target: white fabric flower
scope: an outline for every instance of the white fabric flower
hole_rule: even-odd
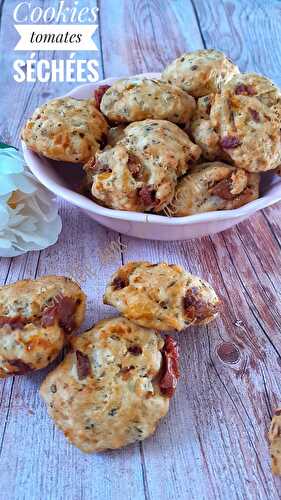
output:
[[[41,250],[55,243],[57,240],[62,227],[61,219],[58,214],[57,205],[55,199],[52,194],[43,187],[37,181],[24,165],[24,161],[22,155],[15,149],[0,143],[0,256],[5,257],[13,257],[32,250]]]

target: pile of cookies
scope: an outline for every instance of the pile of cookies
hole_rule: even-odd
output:
[[[183,216],[210,211],[237,208],[258,198],[261,173],[267,171],[280,172],[281,156],[281,92],[268,78],[254,73],[240,73],[238,68],[222,52],[211,49],[185,53],[167,66],[159,80],[146,78],[118,80],[112,86],[104,85],[97,89],[92,99],[80,101],[69,97],[54,100],[37,109],[22,131],[22,138],[32,150],[51,159],[83,164],[89,192],[96,202],[113,209],[156,213],[169,216]]]
[[[49,414],[68,439],[84,452],[97,452],[107,449],[115,449],[146,438],[154,432],[160,419],[166,415],[179,378],[179,356],[176,341],[170,336],[162,337],[158,331],[181,331],[190,325],[207,324],[217,316],[220,302],[213,288],[205,281],[187,272],[178,266],[164,263],[154,264],[147,262],[130,262],[116,271],[106,289],[103,302],[115,307],[122,316],[103,320],[81,335],[73,335],[82,324],[85,316],[86,296],[78,284],[68,278],[56,276],[47,276],[34,280],[21,281],[0,287],[0,378],[16,375],[23,375],[48,366],[67,344],[68,351],[63,360],[47,377],[41,386],[40,393],[47,406]]]

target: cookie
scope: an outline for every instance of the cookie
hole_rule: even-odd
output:
[[[281,95],[280,90],[271,80],[264,76],[254,73],[240,73],[234,76],[224,85],[223,92],[228,92],[232,95],[241,95],[249,97],[254,97],[267,107],[275,109],[280,117]]]
[[[200,118],[194,118],[191,124],[191,131],[192,137],[194,141],[201,149],[202,153],[202,157],[207,160],[212,161],[218,159],[228,159],[228,155],[224,153],[224,152],[220,145],[220,140],[219,136],[212,125],[211,121],[206,119]]]
[[[179,124],[188,124],[195,109],[195,100],[183,90],[166,82],[146,78],[144,79],[132,79],[120,80],[114,83],[105,93],[102,98],[100,108],[102,112],[108,120],[117,123],[128,123],[150,119],[160,119]]]
[[[281,163],[280,100],[278,89],[267,79],[258,75],[246,74],[236,76],[222,88],[221,94],[217,94],[210,112],[211,125],[219,137],[219,144],[222,149],[229,157],[234,165],[249,172],[260,172],[274,169]]]
[[[101,321],[91,329],[71,341],[71,351],[57,368],[47,376],[41,387],[40,393],[47,405],[49,414],[71,443],[85,452],[98,452],[108,449],[116,449],[146,438],[154,432],[158,423],[168,412],[170,399],[174,392],[179,374],[177,345],[171,337],[167,337],[165,341],[152,330],[142,328],[124,318],[118,317]]]
[[[228,210],[238,208],[258,198],[259,192],[260,174],[254,173],[249,173],[241,169],[237,169],[222,162],[217,161],[215,162],[205,163],[193,168],[189,173],[180,180],[176,188],[175,195],[170,207],[166,210],[173,216],[185,216],[200,213],[221,210]]]
[[[210,116],[211,107],[215,97],[214,93],[203,97],[198,98],[196,108],[191,121],[190,128],[190,132],[193,140],[202,149],[202,157],[207,160],[212,161],[218,159],[224,160],[229,160],[229,157],[220,146],[220,139],[211,122]]]
[[[87,173],[89,179],[92,175],[92,194],[95,200],[110,208],[124,210],[143,212],[147,211],[160,212],[170,203],[173,197],[178,176],[184,174],[192,164],[196,163],[201,153],[200,148],[191,142],[187,134],[176,125],[165,120],[147,120],[130,124],[124,131],[124,136],[115,146],[97,154],[95,159],[87,164],[84,168]]]
[[[64,345],[67,337],[70,333],[80,326],[84,318],[85,304],[86,298],[78,284],[68,278],[57,276],[45,276],[34,280],[27,280],[19,281],[13,284],[0,287],[0,378],[4,378],[10,375],[19,375],[43,368],[57,357]]]
[[[105,142],[108,129],[108,125],[102,114],[97,110],[93,99],[83,100],[79,100],[68,97],[53,100],[37,108],[33,115],[27,122],[22,131],[22,138],[29,148],[39,154],[54,160],[75,163],[85,163],[98,151],[102,148]]]
[[[272,474],[281,476],[281,408],[275,410],[270,427],[268,436],[270,445],[270,451],[272,463]]]
[[[238,67],[233,64],[222,52],[213,49],[199,50],[193,52],[189,52],[182,55],[166,67],[161,78],[171,84],[176,85],[195,97],[205,96],[211,93],[215,93],[220,92],[222,86],[234,75],[239,72]]]
[[[105,291],[104,298],[104,303],[113,306],[123,315],[137,324],[144,327],[167,331],[175,330],[180,331],[192,324],[199,325],[207,324],[217,316],[220,302],[213,288],[205,281],[187,272],[179,266],[165,263],[153,264],[146,262],[129,262],[118,270],[113,276]]]

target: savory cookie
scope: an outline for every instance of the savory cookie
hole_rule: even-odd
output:
[[[173,197],[177,180],[176,172],[164,167],[155,162],[153,157],[143,158],[141,151],[137,153],[129,151],[123,144],[118,144],[111,149],[106,149],[101,153],[96,155],[96,159],[87,163],[84,168],[89,181],[91,178],[92,186],[91,192],[95,200],[107,207],[120,210],[137,211],[160,211],[164,209]]]
[[[124,133],[125,125],[118,125],[109,129],[107,137],[107,144],[103,150],[106,151],[110,148],[114,146],[124,137]],[[83,186],[87,192],[91,192],[93,181],[93,173],[95,169],[96,158],[94,155],[84,166],[85,177]],[[106,159],[106,154],[105,157],[101,157]]]
[[[181,89],[168,83],[152,79],[128,79],[115,82],[105,93],[102,98],[100,108],[103,114],[111,121],[119,123],[127,123],[149,119],[161,119],[180,124],[188,124],[195,109],[195,102],[194,98]]]
[[[30,372],[45,367],[58,356],[65,343],[66,336],[76,328],[80,326],[84,318],[86,297],[76,282],[68,278],[57,276],[45,276],[35,280],[23,280],[13,284],[0,287],[0,378],[4,378],[10,375],[18,375]]]
[[[272,462],[272,473],[276,475],[281,475],[281,408],[275,410],[270,427],[268,436],[270,444],[270,451]]]
[[[207,160],[212,161],[218,159],[228,159],[228,155],[224,153],[224,152],[220,145],[220,141],[219,136],[215,131],[212,125],[210,120],[199,118],[192,120],[191,129],[192,138],[201,149],[202,151],[202,157]]]
[[[71,341],[72,350],[55,370],[49,374],[43,383],[40,392],[48,407],[49,414],[71,443],[87,453],[119,448],[134,442],[143,440],[154,432],[159,420],[167,414],[169,407],[169,401],[174,392],[179,374],[177,345],[171,337],[167,337],[165,342],[152,330],[142,328],[124,318],[118,317],[101,321],[91,329]]]
[[[280,90],[271,80],[264,76],[254,73],[240,73],[233,76],[224,86],[223,90],[230,93],[232,95],[242,95],[257,98],[261,103],[270,108],[273,108],[277,112],[280,118],[281,102],[281,94]]]
[[[193,139],[197,145],[199,145],[202,151],[202,156],[207,160],[212,161],[216,159],[229,160],[229,157],[220,146],[220,140],[219,136],[212,125],[210,118],[210,114],[212,103],[214,102],[215,94],[211,94],[204,97],[198,97],[196,109],[193,115],[190,126],[190,132]]]
[[[281,163],[280,102],[280,95],[278,89],[267,79],[258,75],[247,74],[236,76],[223,87],[221,94],[217,94],[211,108],[210,115],[211,125],[219,137],[219,145],[229,157],[235,166],[251,172],[260,172],[276,168]]]
[[[176,85],[195,97],[204,96],[211,93],[215,93],[220,91],[223,84],[229,80],[234,74],[239,73],[239,69],[221,52],[213,49],[208,49],[204,50],[198,50],[193,52],[189,52],[182,55],[166,67],[161,78],[171,84]]]
[[[109,148],[100,153],[84,167],[88,177],[92,176],[93,181],[92,188],[92,194],[94,198],[108,207],[121,210],[161,212],[173,199],[177,176],[184,174],[192,164],[197,161],[201,153],[200,148],[191,142],[187,134],[176,125],[165,120],[146,120],[130,124],[124,131],[124,136],[113,148]]]
[[[115,273],[106,289],[104,297],[104,303],[114,306],[117,310],[127,318],[142,326],[167,331],[176,330],[180,331],[192,324],[207,324],[217,316],[220,302],[213,288],[205,281],[187,272],[179,266],[165,263],[153,264],[146,262],[130,262],[123,266]]]
[[[194,114],[198,117],[206,119],[210,119],[210,112],[212,104],[214,100],[215,94],[210,94],[203,97],[199,97],[196,102],[196,109]]]
[[[218,161],[201,164],[194,168],[185,176],[180,180],[176,188],[175,196],[171,204],[167,209],[168,214],[175,216],[185,216],[199,213],[219,210],[234,209],[246,204],[258,198],[259,194],[259,190],[260,174],[254,173],[249,173],[241,169],[238,169],[224,163]]]
[[[96,109],[94,99],[83,100],[79,100],[68,97],[53,100],[37,108],[32,117],[27,122],[22,131],[22,138],[28,147],[37,153],[54,160],[63,161],[74,163],[84,163],[90,159],[103,145],[107,136],[108,124],[100,111]]]
[[[178,176],[184,175],[189,168],[197,162],[201,154],[201,149],[190,140],[186,132],[185,132],[175,124],[165,120],[144,120],[144,121],[132,123],[125,130],[124,144],[137,150],[143,152],[144,156],[152,156],[161,164],[175,171]]]

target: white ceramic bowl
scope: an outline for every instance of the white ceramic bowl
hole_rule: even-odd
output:
[[[76,192],[73,188],[77,175],[77,167],[70,165],[56,165],[47,159],[41,157],[30,150],[22,143],[23,151],[26,162],[32,172],[41,183],[58,196],[79,207],[92,218],[108,228],[124,234],[140,238],[159,240],[183,240],[213,234],[227,229],[247,218],[257,211],[281,200],[281,177],[268,173],[263,175],[261,190],[261,197],[238,209],[204,213],[183,217],[171,218],[159,215],[115,210],[104,208],[88,198]],[[68,94],[74,98],[83,99],[90,97],[95,89],[102,84],[111,84],[118,78],[110,78],[94,84],[86,84],[76,88]],[[159,78],[159,73],[148,73],[131,77],[150,77]]]

